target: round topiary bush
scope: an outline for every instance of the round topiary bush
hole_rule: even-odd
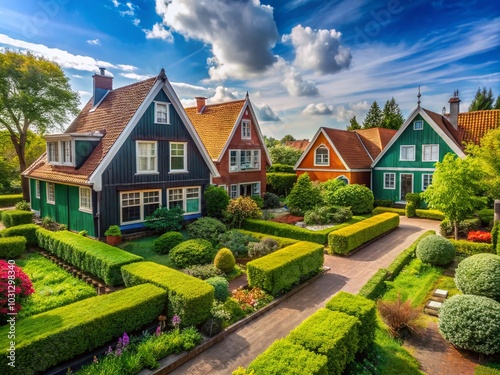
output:
[[[500,303],[487,297],[471,295],[456,295],[444,302],[439,315],[439,330],[443,337],[458,348],[470,350],[488,355],[500,352]]]
[[[188,224],[187,231],[191,238],[195,238],[204,239],[209,241],[213,244],[215,244],[220,234],[225,233],[227,229],[225,225],[219,220],[214,218],[208,217],[204,217],[198,219],[189,225]]]
[[[332,195],[331,200],[328,204],[346,207],[350,207],[353,214],[355,215],[372,212],[374,200],[374,196],[371,190],[365,186],[357,184],[351,184],[336,190]]]
[[[276,194],[268,192],[265,192],[263,196],[263,200],[264,200],[263,204],[263,208],[266,209],[270,209],[279,208],[280,206],[280,202],[279,198]]]
[[[201,239],[193,239],[181,243],[173,248],[170,252],[170,259],[177,268],[185,268],[194,265],[198,265],[210,263],[213,261],[215,253],[214,249],[209,241]]]
[[[183,241],[183,237],[181,233],[173,231],[162,234],[159,238],[154,241],[153,245],[153,249],[155,253],[162,254],[168,254],[170,251],[172,249]]]
[[[236,263],[235,258],[233,254],[230,249],[226,248],[221,248],[217,253],[214,260],[214,266],[219,269],[225,273],[230,273],[234,268]]]
[[[454,259],[455,255],[455,249],[453,245],[449,240],[438,235],[431,235],[422,239],[418,244],[416,250],[416,255],[422,262],[431,264],[432,265],[444,265],[450,263]]]
[[[206,282],[214,287],[214,295],[215,299],[221,302],[223,302],[228,298],[229,294],[229,284],[227,280],[223,277],[219,276],[215,276],[217,277],[212,277],[204,281]]]
[[[478,295],[488,297],[496,300],[500,302],[500,255],[488,254],[484,253],[471,256],[463,260],[458,266],[455,273],[455,282],[458,288],[462,293]]]

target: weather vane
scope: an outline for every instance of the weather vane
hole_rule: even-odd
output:
[[[418,93],[417,97],[418,99],[417,103],[419,107],[421,103],[420,97],[421,99],[420,87],[419,85],[418,89]]]

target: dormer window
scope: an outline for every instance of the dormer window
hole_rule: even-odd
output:
[[[59,146],[58,142],[47,142],[47,150],[48,160],[50,164],[59,164]]]
[[[169,109],[170,107],[170,103],[165,103],[155,102],[155,123],[166,124],[170,124],[170,113]]]
[[[315,160],[314,164],[315,166],[322,165],[329,165],[329,150],[326,146],[322,144],[322,145],[315,149]]]
[[[73,158],[72,157],[72,152],[71,141],[63,141],[61,142],[62,154],[62,163],[66,165],[72,165]]]
[[[250,139],[251,137],[251,125],[250,121],[246,120],[243,120],[242,123],[242,129],[241,138],[244,139]]]
[[[47,160],[50,165],[60,165],[78,167],[82,165],[95,148],[98,143],[102,138],[103,134],[99,132],[93,132],[91,133],[73,133],[51,134],[45,136],[47,151]]]

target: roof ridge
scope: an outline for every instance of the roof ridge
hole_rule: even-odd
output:
[[[203,107],[207,107],[219,105],[231,104],[239,102],[244,102],[247,100],[245,99],[237,99],[239,100],[235,100],[224,102],[215,103],[209,104],[207,104]],[[197,108],[197,106],[188,106],[190,107],[185,107],[185,109]]]
[[[358,139],[362,145],[365,151],[373,163],[373,161],[374,160],[371,155],[368,151],[358,132],[355,131],[355,133]]]

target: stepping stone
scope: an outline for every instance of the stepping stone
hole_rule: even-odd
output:
[[[428,314],[429,315],[438,316],[439,309],[442,307],[442,302],[431,300],[430,299],[424,308],[424,312]]]
[[[436,289],[433,293],[433,297],[437,297],[438,299],[442,299],[442,300],[446,299],[448,295],[448,291],[446,290],[440,289]]]

